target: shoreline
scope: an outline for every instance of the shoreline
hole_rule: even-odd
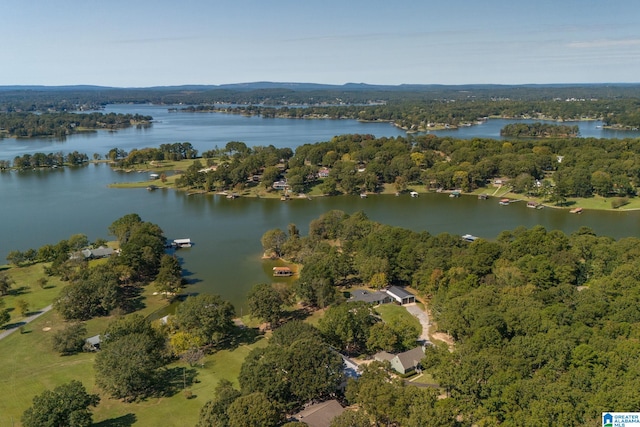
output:
[[[583,210],[613,212],[631,212],[640,211],[640,207],[634,207],[626,208],[622,206],[615,209],[610,207],[610,201],[617,197],[603,198],[594,195],[594,198],[601,198],[608,207],[592,207],[593,202],[587,203],[585,207],[581,202],[593,199],[586,199],[572,198],[566,201],[571,205],[559,206],[536,198],[509,192],[501,193],[487,194],[489,188],[477,189],[472,192],[462,192],[458,190],[423,190],[411,188],[398,195],[408,195],[412,190],[420,194],[428,194],[437,193],[450,194],[458,191],[461,196],[476,196],[486,193],[488,198],[498,200],[502,198],[510,198],[511,202],[520,201],[526,202],[535,201],[545,208],[569,211],[580,206]],[[247,192],[192,190],[179,188],[156,182],[158,180],[129,183],[113,183],[108,185],[109,188],[130,189],[148,188],[155,185],[154,190],[163,190],[167,189],[184,192],[189,196],[196,195],[206,195],[226,197],[230,199],[241,198],[264,199],[281,199],[282,192],[263,193]],[[335,197],[344,196],[344,194],[333,196],[321,194],[306,193],[288,197],[286,201],[299,200],[310,200],[323,197]],[[385,189],[379,192],[365,194],[368,196],[391,195],[399,193]],[[640,204],[640,198],[635,198],[636,204]],[[228,196],[235,193],[234,197]]]

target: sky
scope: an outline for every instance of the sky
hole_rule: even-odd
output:
[[[82,84],[121,87],[142,87],[197,84],[215,85],[263,81],[336,84],[355,83],[396,85],[403,84],[640,83],[640,1],[636,0],[474,0],[339,0],[173,0],[102,0],[0,0],[0,85],[73,85]]]

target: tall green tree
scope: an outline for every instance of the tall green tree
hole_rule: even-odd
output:
[[[264,394],[258,392],[239,397],[230,404],[227,411],[230,427],[274,427],[279,425],[282,418],[277,407],[273,402],[266,398]]]
[[[0,272],[0,295],[7,295],[12,286],[16,283],[15,282],[7,273],[2,272],[1,274]]]
[[[160,375],[159,368],[165,363],[166,355],[165,340],[161,333],[155,329],[140,315],[133,315],[119,319],[110,323],[102,335],[101,351],[97,353],[94,367],[97,385],[112,397],[131,401],[153,395],[158,392],[161,385],[159,381]]]
[[[179,330],[191,333],[198,337],[204,344],[220,345],[230,338],[233,332],[234,328],[233,318],[235,314],[235,310],[231,303],[222,299],[219,295],[203,294],[189,297],[184,302],[179,305],[176,311],[176,324]]]
[[[336,306],[332,306],[326,311],[325,315],[319,322],[318,327],[321,332],[328,342],[337,348],[349,354],[358,354],[365,349],[370,330],[376,320],[372,314],[371,308],[368,303],[360,302],[354,303],[343,303]]]
[[[222,379],[217,385],[214,391],[216,397],[211,400],[207,401],[201,409],[199,419],[196,427],[230,427],[229,415],[227,414],[227,410],[233,402],[241,396],[240,391],[236,390],[230,381]]]
[[[85,344],[85,340],[87,332],[86,326],[82,323],[71,323],[61,330],[55,333],[52,337],[52,341],[53,349],[63,355],[73,354],[82,351]]]
[[[272,327],[278,325],[283,312],[283,299],[279,292],[270,284],[263,283],[254,286],[250,292],[247,299],[248,306],[251,316],[270,323]]]
[[[4,308],[6,304],[4,300],[5,299],[0,299],[0,326],[4,325],[10,321],[11,317],[9,309]]]
[[[157,392],[159,376],[158,369],[164,364],[163,349],[158,347],[157,341],[145,334],[133,333],[114,340],[107,341],[101,345],[101,350],[97,353],[95,362],[96,384],[112,397],[129,401],[150,396]]]
[[[91,406],[96,406],[100,400],[99,396],[94,394],[89,394],[81,382],[74,380],[69,383],[57,387],[52,390],[46,390],[41,394],[34,397],[32,406],[23,413],[21,421],[23,426],[28,427],[58,427],[62,426],[75,427],[88,427],[92,425],[92,415],[90,409]]]
[[[175,256],[171,256],[165,253],[161,258],[159,271],[154,281],[158,291],[162,293],[165,297],[169,294],[175,294],[180,290],[182,283],[182,269],[178,260]]]
[[[269,253],[273,253],[277,257],[282,256],[282,246],[284,245],[288,238],[285,232],[278,228],[269,230],[262,235],[261,242],[264,250]]]

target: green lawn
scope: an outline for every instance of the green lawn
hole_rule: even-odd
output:
[[[11,288],[8,295],[1,297],[5,302],[6,308],[10,308],[11,319],[9,323],[14,323],[24,319],[19,310],[15,309],[17,301],[23,300],[28,303],[30,313],[48,306],[58,294],[64,283],[60,281],[58,277],[49,277],[44,274],[43,268],[45,264],[36,264],[26,267],[0,266],[0,271],[7,274],[14,280],[15,284]],[[40,277],[46,277],[48,282],[45,288],[41,288],[37,282]]]
[[[0,389],[2,393],[0,399],[0,426],[19,426],[22,413],[31,405],[34,396],[74,379],[81,381],[90,392],[101,394],[95,385],[93,367],[95,353],[83,353],[71,356],[60,356],[51,350],[51,335],[66,325],[63,319],[53,310],[24,327],[24,334],[17,331],[0,341]],[[136,425],[180,426],[196,424],[201,406],[213,396],[213,390],[220,379],[228,379],[236,383],[242,362],[252,348],[266,345],[266,339],[261,339],[250,345],[243,344],[232,350],[226,350],[207,356],[204,361],[204,367],[195,368],[197,382],[189,386],[194,398],[187,399],[181,391],[169,397],[157,398],[135,403],[126,403],[103,396],[99,406],[94,409],[94,421],[100,426],[130,425],[133,419]],[[2,297],[11,309],[19,298],[28,301],[32,311],[48,306],[66,284],[51,276],[48,285],[44,290],[37,283],[37,278],[44,276],[42,264],[21,268],[1,266],[0,270],[9,274],[16,282],[10,295]],[[144,306],[138,313],[146,316],[167,305],[168,301],[157,295],[153,295],[154,287],[150,285],[145,287],[141,295]],[[102,332],[112,317],[90,319],[87,323],[88,337]],[[23,318],[13,309],[11,322],[16,322]],[[180,368],[187,365],[176,363],[166,368]]]
[[[93,365],[95,353],[83,353],[71,356],[60,356],[51,350],[50,337],[54,331],[64,326],[62,319],[53,310],[27,326],[24,335],[17,332],[0,341],[0,388],[3,392],[0,402],[0,426],[18,426],[22,412],[31,405],[33,397],[46,389],[50,389],[74,379],[81,381],[90,392],[101,394],[100,390],[95,387]],[[252,348],[266,345],[266,339],[261,339],[250,345],[242,345],[232,350],[224,350],[208,356],[204,359],[204,368],[196,368],[198,382],[189,387],[195,397],[187,400],[181,391],[170,397],[156,398],[134,403],[125,403],[101,395],[102,399],[98,407],[94,409],[94,421],[101,426],[115,425],[118,418],[122,417],[120,421],[136,418],[136,425],[146,426],[151,425],[174,426],[195,425],[199,415],[199,411],[206,401],[213,397],[213,390],[220,379],[227,379],[236,383],[242,362]],[[109,319],[103,318],[91,320],[92,325],[91,329],[103,330]],[[167,368],[187,366],[182,363],[175,363]]]
[[[412,315],[402,306],[394,304],[383,304],[376,307],[375,310],[382,318],[386,323],[391,324],[395,324],[402,321],[402,324],[413,324],[417,326],[417,330],[420,331],[423,329],[420,323],[417,318]]]

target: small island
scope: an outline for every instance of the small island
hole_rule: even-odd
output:
[[[501,129],[500,136],[507,137],[526,138],[530,137],[537,138],[556,138],[560,137],[565,138],[573,138],[579,136],[579,127],[576,125],[571,126],[537,122],[535,123],[515,123],[507,125]]]

